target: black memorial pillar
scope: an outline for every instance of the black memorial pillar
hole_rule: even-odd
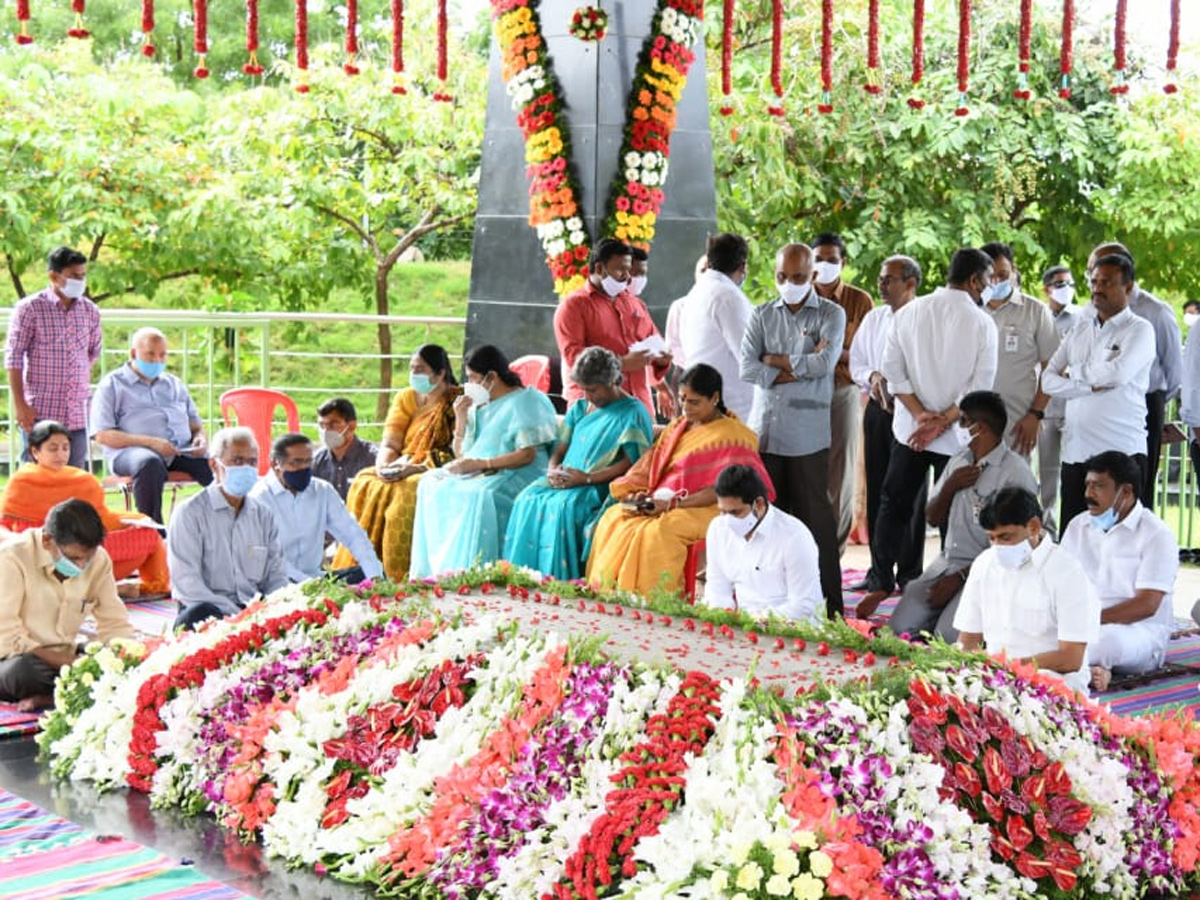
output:
[[[512,359],[528,353],[556,354],[552,318],[558,301],[537,234],[528,223],[529,200],[523,139],[501,77],[498,47],[493,37],[482,159],[474,235],[466,340],[467,348],[492,342]],[[564,95],[573,159],[581,185],[581,210],[594,244],[599,238],[624,132],[628,99],[637,63],[657,5],[651,0],[604,0],[610,26],[603,41],[587,44],[568,34],[569,20],[580,0],[543,0],[538,6],[542,29]],[[677,126],[670,143],[670,164],[663,205],[650,251],[649,283],[643,295],[661,331],[669,304],[691,288],[695,261],[703,251],[706,236],[715,230],[715,194],[703,44],[700,40],[677,111]]]

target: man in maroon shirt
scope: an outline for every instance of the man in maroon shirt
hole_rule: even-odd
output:
[[[651,382],[661,380],[671,364],[671,357],[664,349],[660,355],[653,356],[646,350],[632,351],[631,346],[659,333],[644,302],[629,290],[632,261],[631,247],[620,241],[607,237],[598,243],[592,255],[590,276],[586,284],[563,299],[557,308],[554,319],[555,338],[562,359],[564,394],[569,403],[583,397],[581,390],[570,379],[569,374],[578,355],[587,347],[600,346],[612,351],[621,359],[625,376],[622,388],[642,402],[653,417],[654,411],[650,391]]]

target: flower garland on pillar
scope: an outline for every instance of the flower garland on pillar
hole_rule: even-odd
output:
[[[201,79],[208,78],[210,73],[206,65],[206,56],[208,47],[207,40],[207,0],[193,0],[194,26],[194,50],[197,55],[197,64],[193,73],[196,78]]]
[[[1031,99],[1031,92],[1028,85],[1028,74],[1030,70],[1032,0],[1021,0],[1019,35],[1019,63],[1018,86],[1013,92],[1014,98],[1027,101]]]
[[[1110,93],[1114,95],[1120,95],[1128,93],[1129,87],[1126,81],[1126,26],[1127,0],[1117,0],[1114,29],[1114,68],[1116,83],[1109,88]]]
[[[251,76],[257,76],[263,74],[264,70],[257,57],[257,50],[259,46],[258,27],[258,0],[246,0],[247,15],[246,22],[246,49],[248,53],[248,62],[241,68],[244,73]]]
[[[358,5],[357,0],[347,0],[347,18],[345,44],[346,61],[343,66],[344,72],[350,76],[358,75],[360,71],[356,64],[356,57],[358,50],[357,35]]]
[[[16,43],[20,45],[27,45],[33,43],[33,38],[28,31],[28,23],[31,16],[30,11],[29,0],[17,0],[16,5],[16,14],[19,25],[19,32],[15,37]]]
[[[294,89],[300,93],[307,93],[311,90],[308,81],[308,29],[306,0],[295,0],[295,38],[297,81]]]
[[[870,0],[868,10],[867,70],[867,82],[864,86],[864,90],[869,94],[879,95],[882,91],[880,68],[879,30],[880,0]]]
[[[67,33],[69,37],[80,39],[86,38],[90,36],[90,32],[85,28],[83,18],[85,11],[85,0],[71,0],[71,8],[74,14],[74,26]]]
[[[154,0],[142,0],[141,27],[144,37],[144,41],[140,52],[145,56],[150,57],[155,56],[156,49],[153,43],[153,31],[155,26],[154,7]]]
[[[1074,18],[1074,0],[1063,0],[1062,33],[1062,40],[1060,54],[1060,63],[1061,85],[1059,91],[1060,98],[1067,99],[1071,98],[1070,78],[1072,67],[1072,34]]]
[[[391,0],[392,34],[391,45],[392,93],[402,95],[408,93],[403,84],[404,65],[403,60],[403,38],[404,16],[403,0]]]
[[[721,68],[721,80],[723,103],[719,109],[720,115],[727,116],[733,114],[733,107],[730,100],[732,86],[731,71],[733,36],[734,0],[723,0],[722,45]]]
[[[772,0],[772,37],[770,82],[776,101],[773,105],[768,105],[768,114],[775,116],[784,116],[784,111],[782,100],[783,95],[782,78],[782,48],[783,26],[783,0]]]
[[[914,0],[913,17],[912,66],[911,82],[913,86],[914,94],[918,90],[923,78],[924,68],[924,47],[923,40],[925,0]],[[908,106],[914,109],[920,109],[924,107],[925,101],[916,96],[911,96],[907,101]]]
[[[958,117],[966,117],[969,113],[969,109],[966,104],[967,93],[969,84],[969,59],[971,35],[970,17],[971,13],[971,0],[959,0],[959,33],[957,59],[957,84],[959,92],[959,104],[954,113]]]
[[[1177,59],[1179,46],[1180,16],[1180,0],[1171,0],[1170,7],[1170,24],[1166,71],[1168,80],[1163,89],[1166,94],[1175,94],[1178,90],[1178,86],[1172,80],[1177,67]]]
[[[833,0],[822,0],[821,60],[821,72],[822,102],[818,104],[818,112],[822,114],[828,114],[833,112],[832,97],[832,42],[833,20]]]
[[[445,91],[447,72],[447,0],[438,0],[437,7],[437,78],[441,84],[441,89],[433,94],[433,100],[441,102],[452,102],[453,97]]]

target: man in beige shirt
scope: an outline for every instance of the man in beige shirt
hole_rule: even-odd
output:
[[[61,667],[75,661],[79,628],[87,614],[95,617],[100,641],[135,636],[124,605],[118,596],[110,558],[101,545],[105,530],[97,512],[85,501],[72,499],[52,507],[43,528],[33,529],[12,537],[0,545],[0,700],[19,703],[22,709],[36,709],[52,705],[54,682]]]

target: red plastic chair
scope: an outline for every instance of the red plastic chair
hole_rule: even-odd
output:
[[[220,407],[226,426],[237,425],[249,427],[254,433],[259,446],[259,475],[265,474],[270,469],[270,450],[272,442],[272,427],[276,407],[282,407],[286,415],[287,427],[290,432],[299,432],[299,412],[293,400],[285,394],[274,390],[259,388],[235,388],[223,393],[220,398]],[[231,419],[231,412],[236,420]]]
[[[549,394],[551,383],[550,361],[548,357],[543,355],[527,355],[510,362],[510,369],[519,375],[524,385],[528,387],[532,387],[545,394]]]
[[[706,551],[706,541],[702,540],[689,545],[684,571],[684,595],[690,604],[694,605],[696,601],[696,586],[701,559]]]

